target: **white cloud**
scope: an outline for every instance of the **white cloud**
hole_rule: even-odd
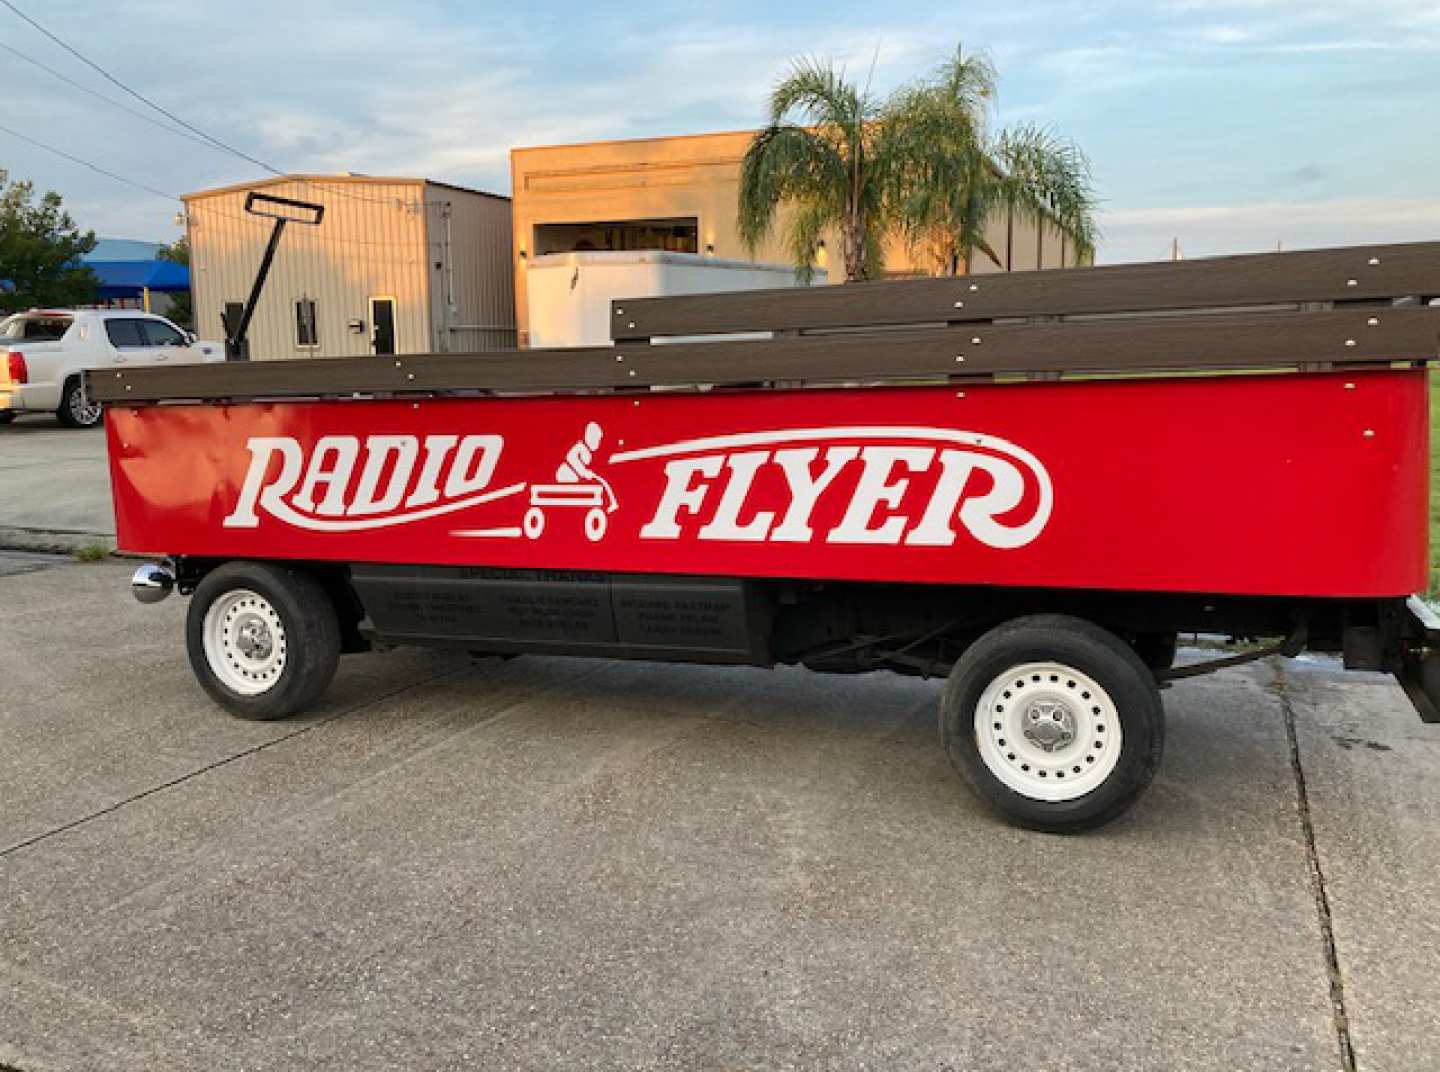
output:
[[[511,146],[748,127],[762,122],[765,94],[793,56],[832,56],[862,81],[874,66],[874,88],[881,92],[939,62],[958,38],[990,48],[1002,69],[1002,117],[1056,125],[1090,149],[1118,207],[1160,199],[1250,197],[1255,173],[1280,176],[1320,150],[1294,144],[1313,136],[1286,117],[1297,105],[1329,115],[1326,93],[1376,105],[1376,130],[1405,131],[1411,115],[1384,95],[1416,97],[1409,87],[1342,87],[1346,58],[1326,53],[1384,48],[1409,54],[1411,81],[1440,45],[1440,4],[1421,0],[1182,0],[1160,7],[1109,0],[1017,4],[1010,0],[934,6],[919,18],[911,0],[861,8],[830,0],[822,18],[800,18],[788,8],[742,17],[723,7],[684,18],[643,5],[438,5],[422,0],[383,6],[346,0],[252,0],[244,6],[132,0],[123,19],[107,19],[99,0],[52,0],[36,16],[147,94],[242,149],[285,170],[417,174],[506,192]],[[36,73],[6,82],[3,121],[119,172],[179,192],[253,177],[254,166],[155,131]],[[174,207],[2,141],[7,160],[64,192],[77,217],[105,233],[168,237]],[[1106,255],[1158,255],[1178,226],[1187,242],[1264,248],[1273,229],[1322,228],[1324,221],[1140,216],[1108,213]],[[1417,191],[1377,165],[1374,175],[1340,167],[1305,193]],[[119,96],[36,36],[0,20],[0,38]],[[1314,99],[1288,101],[1299,71],[1313,73]]]

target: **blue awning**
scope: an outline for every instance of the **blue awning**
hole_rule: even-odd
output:
[[[148,261],[87,261],[86,265],[91,268],[100,279],[100,298],[140,298],[144,289],[161,293],[183,292],[190,290],[190,274],[187,266],[169,261],[152,260]]]

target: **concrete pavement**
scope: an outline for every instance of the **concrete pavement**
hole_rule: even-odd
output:
[[[101,543],[114,544],[114,520],[111,503],[104,430],[73,430],[62,427],[51,415],[21,417],[9,425],[0,425],[0,547],[68,550],[80,546]]]
[[[536,658],[499,662],[412,650],[346,658],[324,707],[299,721],[251,725],[221,715],[193,683],[181,645],[182,599],[144,609],[127,596],[125,565],[65,563],[0,578],[0,1060],[26,1072],[65,1069],[415,1068],[1342,1069],[1346,1043],[1359,1069],[1426,1069],[1440,1064],[1425,986],[1440,965],[1432,905],[1440,898],[1440,792],[1433,787],[1440,733],[1417,722],[1393,683],[1316,664],[1262,664],[1168,690],[1169,748],[1158,782],[1133,814],[1090,837],[1054,838],[1009,829],[979,808],[948,768],[934,730],[938,684],[897,678]]]

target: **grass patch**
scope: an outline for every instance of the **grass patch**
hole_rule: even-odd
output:
[[[104,544],[97,543],[83,546],[75,549],[72,553],[76,560],[83,563],[92,563],[102,561],[110,556],[110,548]]]

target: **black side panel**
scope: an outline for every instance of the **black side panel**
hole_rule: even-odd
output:
[[[364,630],[387,641],[456,645],[496,653],[535,652],[724,663],[768,663],[769,614],[759,592],[740,579],[626,575],[570,571],[362,564],[352,566],[351,581],[366,611]]]
[[[728,578],[616,575],[611,580],[612,604],[618,638],[626,644],[640,647],[736,654],[739,661],[769,664],[769,617],[758,587],[749,582]]]

